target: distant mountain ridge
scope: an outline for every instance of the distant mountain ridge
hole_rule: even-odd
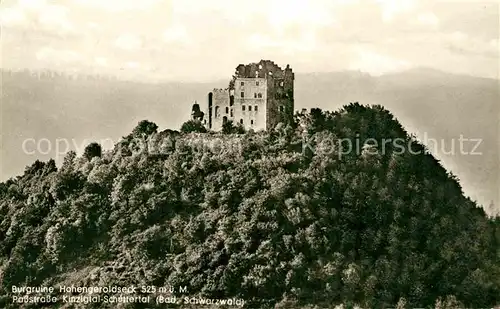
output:
[[[295,84],[295,109],[318,107],[325,109],[335,109],[350,102],[359,102],[363,104],[380,104],[389,109],[411,133],[415,133],[421,139],[425,136],[443,141],[446,149],[462,135],[467,138],[482,139],[482,156],[435,154],[447,168],[459,177],[466,193],[484,205],[489,205],[492,200],[496,206],[500,204],[499,195],[498,121],[500,97],[498,87],[498,80],[446,73],[430,69],[420,68],[398,73],[394,73],[375,77],[365,73],[349,71],[326,73],[297,73]],[[204,106],[208,92],[213,88],[226,87],[229,78],[207,83],[153,83],[118,80],[88,76],[74,79],[58,73],[56,79],[46,73],[36,78],[27,72],[2,72],[2,124],[1,181],[19,173],[35,159],[47,159],[56,155],[54,147],[46,154],[31,155],[23,153],[22,144],[28,137],[36,140],[47,139],[54,145],[57,139],[66,138],[78,145],[85,140],[118,140],[123,132],[129,131],[139,120],[148,119],[155,122],[162,128],[178,129],[183,122],[189,118],[191,104],[196,101]]]

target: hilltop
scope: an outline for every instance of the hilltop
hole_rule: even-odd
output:
[[[124,132],[130,131],[139,120],[148,119],[163,127],[178,129],[184,119],[188,119],[192,102],[196,99],[203,107],[207,100],[207,94],[211,89],[228,86],[225,79],[208,83],[156,83],[123,81],[104,77],[82,76],[78,79],[65,75],[52,75],[49,71],[39,80],[27,72],[2,72],[2,122],[1,181],[23,172],[25,166],[37,159],[46,160],[55,157],[54,145],[57,139],[64,138],[70,141],[70,149],[76,149],[72,142],[83,148],[85,139],[118,141]],[[417,69],[409,71],[376,77],[356,72],[343,72],[308,74],[296,73],[295,90],[295,109],[318,107],[329,110],[336,109],[349,102],[360,102],[366,104],[380,104],[392,111],[410,133],[415,133],[422,142],[424,135],[444,142],[444,150],[450,152],[452,140],[456,143],[460,136],[483,140],[479,150],[483,155],[459,155],[457,143],[455,154],[446,154],[438,147],[433,153],[445,166],[460,178],[466,194],[486,207],[492,201],[499,206],[500,168],[498,158],[498,120],[500,95],[497,80],[457,75],[426,69]],[[37,142],[46,137],[52,144],[52,149],[46,154],[38,152],[32,155],[23,152],[22,143],[27,138],[34,138]],[[62,157],[58,157],[57,164],[62,163]]]
[[[111,150],[105,152],[96,144],[89,144],[82,157],[70,152],[59,169],[53,160],[33,163],[23,174],[0,185],[0,305],[12,309],[10,286],[130,286],[187,286],[189,297],[236,298],[246,301],[245,308],[326,308],[339,303],[360,305],[365,308],[441,306],[441,301],[460,307],[490,307],[499,304],[500,286],[500,220],[488,218],[480,206],[464,196],[459,182],[383,107],[350,104],[335,112],[324,112],[318,109],[297,116],[297,127],[278,127],[275,131],[239,134],[159,132],[156,124],[143,120]],[[402,148],[389,144],[385,149],[367,142],[372,137],[381,145],[384,138],[404,141]],[[342,151],[346,142],[363,146],[351,152]],[[100,304],[87,304],[85,308],[107,308]]]

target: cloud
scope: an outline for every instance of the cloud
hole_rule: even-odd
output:
[[[439,19],[434,13],[430,12],[426,12],[418,15],[416,20],[417,24],[433,27],[437,26],[439,23]]]
[[[468,39],[468,35],[460,31],[456,31],[448,35],[448,41],[453,42],[451,43],[461,44],[467,41]]]
[[[101,67],[107,67],[108,65],[108,60],[106,58],[102,57],[95,57],[94,61],[96,62],[94,63]]]
[[[24,0],[20,0],[17,4],[10,7],[3,8],[0,12],[0,19],[2,26],[23,30],[28,30],[33,33],[42,32],[48,33],[52,35],[64,36],[76,33],[75,28],[68,15],[69,10],[67,7],[60,5],[48,4],[44,1],[40,0],[34,0],[30,1]]]
[[[164,31],[163,36],[164,41],[169,43],[173,42],[177,42],[188,43],[190,40],[190,38],[185,27],[181,25],[174,25]]]
[[[134,61],[130,61],[126,63],[126,68],[133,69],[138,69],[142,67],[140,63]]]
[[[325,3],[318,1],[288,0],[276,0],[269,3],[269,9],[267,10],[267,17],[270,24],[278,28],[286,27],[288,25],[306,25],[310,27],[326,26],[331,24],[334,22],[332,12],[325,7],[324,8]]]
[[[101,9],[109,11],[116,12],[134,10],[146,10],[150,9],[155,5],[165,0],[71,0],[79,5],[84,6]]]
[[[392,23],[396,16],[400,14],[407,13],[413,11],[416,7],[418,3],[414,0],[375,0],[375,2],[379,4],[381,8],[382,12],[382,18],[383,22],[388,23]]]
[[[498,39],[493,39],[488,41],[473,37],[459,31],[454,32],[449,34],[445,34],[443,40],[447,46],[448,49],[456,53],[462,54],[477,55],[493,58],[498,60],[499,53],[498,46]]]
[[[47,61],[54,64],[58,64],[62,65],[66,63],[78,62],[82,61],[83,57],[81,54],[73,50],[61,49],[55,49],[51,47],[42,47],[36,54],[36,58],[41,61]]]
[[[75,32],[75,28],[69,20],[68,15],[68,8],[58,5],[46,5],[39,9],[38,21],[42,26],[45,30],[54,32],[62,35]]]
[[[314,50],[317,46],[317,41],[314,32],[308,31],[304,31],[296,38],[291,39],[278,36],[272,36],[264,34],[257,33],[250,36],[247,41],[248,46],[252,49],[257,50],[261,50],[267,48],[271,48],[275,49],[280,50],[285,53],[304,52],[310,51]]]
[[[492,48],[498,51],[499,49],[499,39],[491,39],[489,43]]]
[[[357,58],[349,64],[349,69],[353,70],[357,70],[375,75],[379,75],[387,73],[400,71],[408,69],[412,66],[410,62],[385,55],[376,52],[363,47],[356,47],[355,50],[357,54]]]
[[[316,28],[330,25],[336,22],[334,16],[335,8],[340,5],[347,5],[353,3],[359,0],[258,0],[250,1],[214,0],[205,2],[189,0],[172,0],[172,11],[176,14],[182,16],[197,16],[201,19],[205,20],[207,25],[212,24],[215,17],[218,21],[223,21],[229,24],[246,27],[251,23],[259,22],[255,26],[264,28],[272,27],[272,31],[279,31],[290,26],[302,26],[310,28]]]
[[[25,26],[28,22],[28,20],[25,14],[21,9],[15,8],[5,8],[1,10],[0,11],[0,25],[3,27],[8,27]]]
[[[32,9],[37,10],[47,5],[47,1],[45,0],[19,0],[18,3],[20,7],[27,9]]]
[[[133,34],[123,34],[116,38],[116,39],[114,43],[116,47],[117,47],[124,50],[130,51],[137,50],[141,48],[143,44],[142,39],[137,36]]]
[[[423,64],[444,70],[457,71],[459,61],[468,62],[471,74],[498,71],[498,10],[494,10],[492,5],[470,3],[464,4],[408,0],[258,0],[253,1],[215,0],[203,2],[194,0],[4,0],[0,9],[0,23],[6,28],[2,35],[4,49],[14,51],[19,45],[24,48],[8,60],[11,65],[37,67],[53,61],[84,70],[121,72],[120,68],[129,68],[126,62],[139,61],[140,69],[126,70],[125,74],[146,73],[148,67],[157,68],[158,74],[170,74],[179,78],[206,78],[201,76],[215,75],[232,69],[235,63],[264,57],[290,63],[303,71],[359,69],[377,74],[381,72]],[[202,65],[210,61],[210,69],[201,73],[195,71],[196,64]],[[358,46],[367,46],[369,50],[358,50]],[[48,45],[54,50],[41,50]],[[194,63],[186,67],[183,63]]]
[[[87,22],[86,25],[89,28],[87,29],[94,30],[100,30],[101,28],[101,27],[98,23],[94,22]]]

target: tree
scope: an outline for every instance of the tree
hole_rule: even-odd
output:
[[[133,129],[132,134],[135,136],[150,135],[157,132],[158,126],[154,123],[150,121],[146,120],[143,120],[138,123],[138,125]]]
[[[92,144],[87,145],[84,151],[84,157],[88,160],[90,161],[93,157],[101,157],[102,153],[102,150],[101,145],[95,142],[91,143]]]
[[[201,133],[205,133],[208,131],[207,130],[200,121],[194,120],[190,120],[185,122],[184,122],[181,127],[180,131],[184,133],[190,133],[194,132]]]
[[[64,156],[63,162],[61,170],[65,171],[70,170],[72,170],[73,166],[74,163],[77,156],[76,152],[71,150]]]
[[[244,134],[245,132],[245,131],[244,127],[240,124],[234,125],[233,121],[229,120],[225,122],[224,122],[222,126],[222,133],[227,134],[235,134],[233,133],[240,134]]]

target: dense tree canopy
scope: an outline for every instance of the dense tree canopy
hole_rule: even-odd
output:
[[[245,133],[245,130],[243,126],[239,123],[236,124],[236,126],[232,120],[229,120],[223,123],[221,132],[225,134],[231,134],[236,133],[241,134]]]
[[[53,162],[35,162],[23,175],[0,184],[0,307],[18,308],[11,304],[11,286],[62,285],[92,286],[115,285],[187,286],[190,295],[224,298],[235,297],[245,299],[247,308],[330,308],[333,304],[359,305],[365,308],[397,307],[408,308],[434,306],[438,308],[467,307],[490,307],[499,303],[500,287],[500,222],[498,218],[489,219],[478,205],[464,196],[458,181],[382,107],[351,104],[336,112],[326,112],[316,109],[306,114],[296,114],[296,127],[280,126],[269,132],[233,134],[158,132],[155,123],[143,122],[110,151],[104,151],[98,156],[77,157],[74,152],[69,153],[58,170]],[[100,304],[87,304],[88,309],[107,307]],[[383,144],[388,138],[405,142]]]
[[[189,120],[182,124],[180,131],[184,133],[191,133],[196,132],[201,133],[205,133],[208,131],[207,130],[203,124],[198,120]]]
[[[94,157],[101,157],[102,153],[102,149],[101,145],[95,142],[93,142],[86,146],[84,152],[84,157],[88,159],[86,160],[90,160]]]

